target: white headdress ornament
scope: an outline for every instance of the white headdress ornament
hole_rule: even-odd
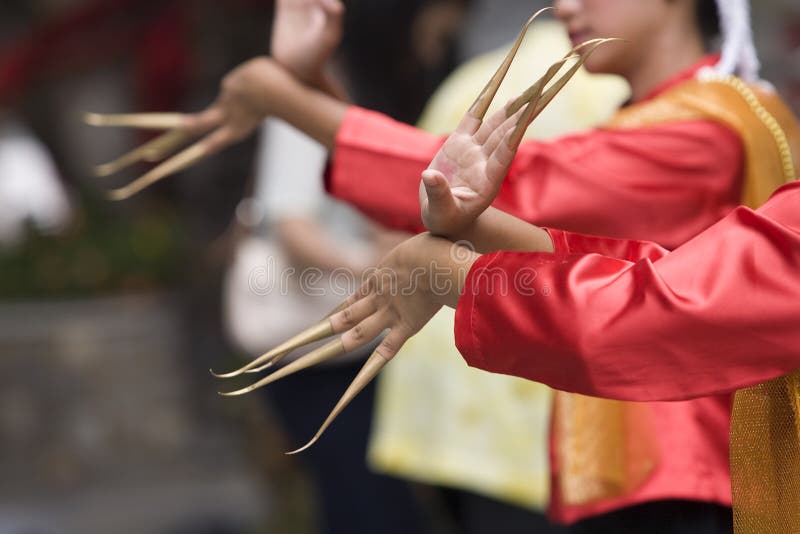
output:
[[[711,70],[701,74],[721,76],[736,75],[748,82],[760,82],[759,73],[760,65],[753,40],[750,16],[750,8],[748,0],[716,0],[722,42],[721,47],[721,59]]]

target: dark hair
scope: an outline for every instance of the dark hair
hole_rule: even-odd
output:
[[[696,15],[701,32],[707,43],[719,36],[720,32],[720,23],[716,0],[696,0]]]

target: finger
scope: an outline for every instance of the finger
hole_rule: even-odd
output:
[[[468,112],[461,119],[459,123],[454,132],[461,133],[467,135],[474,135],[478,132],[481,125],[481,120],[475,117]]]
[[[391,326],[389,316],[383,312],[377,312],[372,314],[342,334],[341,339],[344,346],[347,351],[352,351],[368,343],[376,338],[385,330]]]
[[[193,135],[202,135],[221,125],[224,121],[224,112],[218,105],[213,105],[206,109],[197,113],[184,115],[181,127],[184,131]]]
[[[520,110],[515,114],[505,119],[505,121],[496,128],[494,130],[486,141],[483,146],[483,150],[485,154],[489,155],[493,154],[501,142],[506,136],[511,129],[515,126],[523,110]]]
[[[516,153],[516,149],[518,145],[512,145],[511,139],[514,134],[514,130],[508,130],[490,157],[487,163],[487,179],[491,185],[493,191],[497,191],[502,183],[513,160]]]
[[[127,185],[123,187],[109,191],[108,195],[111,200],[124,200],[136,193],[158,181],[170,175],[181,171],[208,157],[230,143],[232,137],[226,128],[220,128],[201,140],[180,152]]]
[[[223,396],[239,396],[253,391],[299,371],[328,360],[346,352],[340,338],[331,341],[286,365],[280,369],[258,381],[244,388],[229,392],[218,392]]]
[[[140,161],[156,161],[163,158],[167,154],[185,142],[187,137],[184,133],[178,130],[171,130],[147,142],[114,160],[110,162],[96,166],[93,173],[97,176],[107,176],[115,173],[131,165]]]
[[[537,110],[537,106],[541,97],[541,93],[534,94],[522,113],[517,118],[515,126],[506,140],[506,145],[515,153],[528,127],[531,123]],[[542,107],[538,110],[541,111]]]
[[[255,359],[239,369],[228,373],[216,373],[210,369],[211,374],[219,378],[228,378],[240,375],[250,369],[255,368],[300,347],[329,337],[335,333],[330,320],[326,318],[296,335]]]
[[[377,304],[376,299],[367,297],[358,300],[339,312],[333,315],[329,319],[335,333],[341,333],[353,327],[372,314],[377,310]]]
[[[198,143],[203,146],[204,152],[204,157],[207,157],[216,154],[237,140],[233,134],[233,130],[226,126],[222,126],[209,134]]]
[[[479,129],[474,135],[475,141],[480,144],[484,144],[486,141],[495,130],[508,119],[509,115],[506,110],[515,100],[510,100],[504,107],[494,113],[480,125]]]
[[[355,301],[351,296],[343,301],[332,310],[326,314],[323,318],[324,319],[328,318],[348,307],[351,303]]]
[[[185,119],[185,115],[181,113],[142,113],[120,114],[103,114],[88,112],[83,114],[83,121],[92,126],[107,127],[111,126],[120,127],[129,127],[145,129],[162,130],[168,130],[182,127]]]
[[[300,448],[285,454],[294,454],[304,451],[316,442],[333,421],[356,396],[379,372],[398,351],[408,337],[393,330],[386,337],[367,360],[364,365],[315,435],[307,444]]]
[[[153,139],[152,144],[147,143],[143,146],[145,149],[142,155],[143,160],[149,162],[157,162],[162,160],[174,151],[180,146],[189,140],[190,136],[186,133],[177,129],[173,129]]]
[[[554,8],[550,7],[546,7],[538,11],[526,21],[511,49],[506,56],[500,66],[479,95],[471,107],[468,113],[479,120],[483,119],[503,80],[517,52],[530,25],[540,14]]]

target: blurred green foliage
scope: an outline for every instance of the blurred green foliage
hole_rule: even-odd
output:
[[[0,295],[5,298],[69,297],[150,290],[167,286],[174,282],[178,275],[184,233],[179,219],[167,205],[148,206],[142,210],[116,212],[84,198],[84,203],[76,209],[71,225],[58,235],[43,235],[31,227],[23,241],[9,248],[0,248]]]

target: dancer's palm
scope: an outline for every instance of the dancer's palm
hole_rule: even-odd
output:
[[[430,232],[437,235],[452,236],[465,228],[489,206],[497,195],[516,150],[516,143],[511,139],[518,116],[514,115],[508,118],[505,107],[482,123],[469,113],[464,117],[458,127],[447,139],[426,170],[422,174],[422,182],[420,186],[420,201],[423,223]]]

